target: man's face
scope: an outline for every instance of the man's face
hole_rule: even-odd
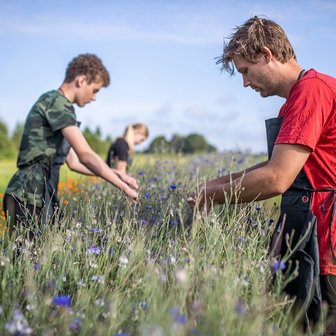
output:
[[[242,75],[243,79],[243,84],[245,88],[249,86],[255,91],[260,93],[261,97],[266,97],[276,95],[276,89],[274,80],[270,70],[269,64],[266,60],[263,54],[260,54],[255,63],[248,62],[244,57],[237,55],[232,57],[233,62],[238,72]]]
[[[103,85],[103,82],[100,80],[92,81],[89,85],[88,83],[85,76],[80,76],[80,78],[78,78],[78,88],[74,103],[75,103],[80,107],[82,107],[94,100],[96,99],[96,95],[100,89]]]

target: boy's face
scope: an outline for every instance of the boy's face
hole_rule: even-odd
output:
[[[92,81],[89,85],[85,76],[78,76],[76,80],[77,90],[75,97],[74,103],[75,103],[80,107],[82,107],[94,100],[96,99],[96,95],[100,89],[103,85],[103,84],[102,80],[98,78],[96,81]]]

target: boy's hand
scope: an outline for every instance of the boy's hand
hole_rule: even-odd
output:
[[[129,187],[128,186],[127,190],[125,190],[126,195],[130,198],[133,203],[137,203],[138,201],[138,195],[137,191]]]
[[[139,188],[139,186],[135,178],[129,175],[125,174],[121,174],[120,176],[122,180],[126,183],[132,188],[135,190],[138,190]]]

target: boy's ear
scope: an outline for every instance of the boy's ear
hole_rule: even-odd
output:
[[[86,76],[84,75],[80,75],[76,77],[75,81],[76,87],[81,87],[84,83],[85,81],[86,83]]]

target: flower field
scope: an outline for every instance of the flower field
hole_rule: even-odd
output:
[[[59,195],[64,208],[54,223],[41,228],[34,246],[23,239],[24,233],[15,240],[9,237],[5,221],[1,218],[0,283],[0,335],[66,335],[159,336],[172,335],[176,336],[257,335],[299,335],[290,316],[291,300],[280,294],[287,278],[285,273],[272,283],[272,272],[281,274],[282,264],[279,260],[269,260],[267,253],[269,239],[278,215],[277,199],[251,204],[218,206],[205,218],[196,217],[186,202],[186,198],[203,180],[243,169],[261,160],[260,157],[229,153],[219,155],[161,158],[148,157],[136,159],[131,172],[138,179],[140,186],[140,202],[134,206],[115,188],[96,178],[74,179],[73,175],[63,178],[59,186]]]

